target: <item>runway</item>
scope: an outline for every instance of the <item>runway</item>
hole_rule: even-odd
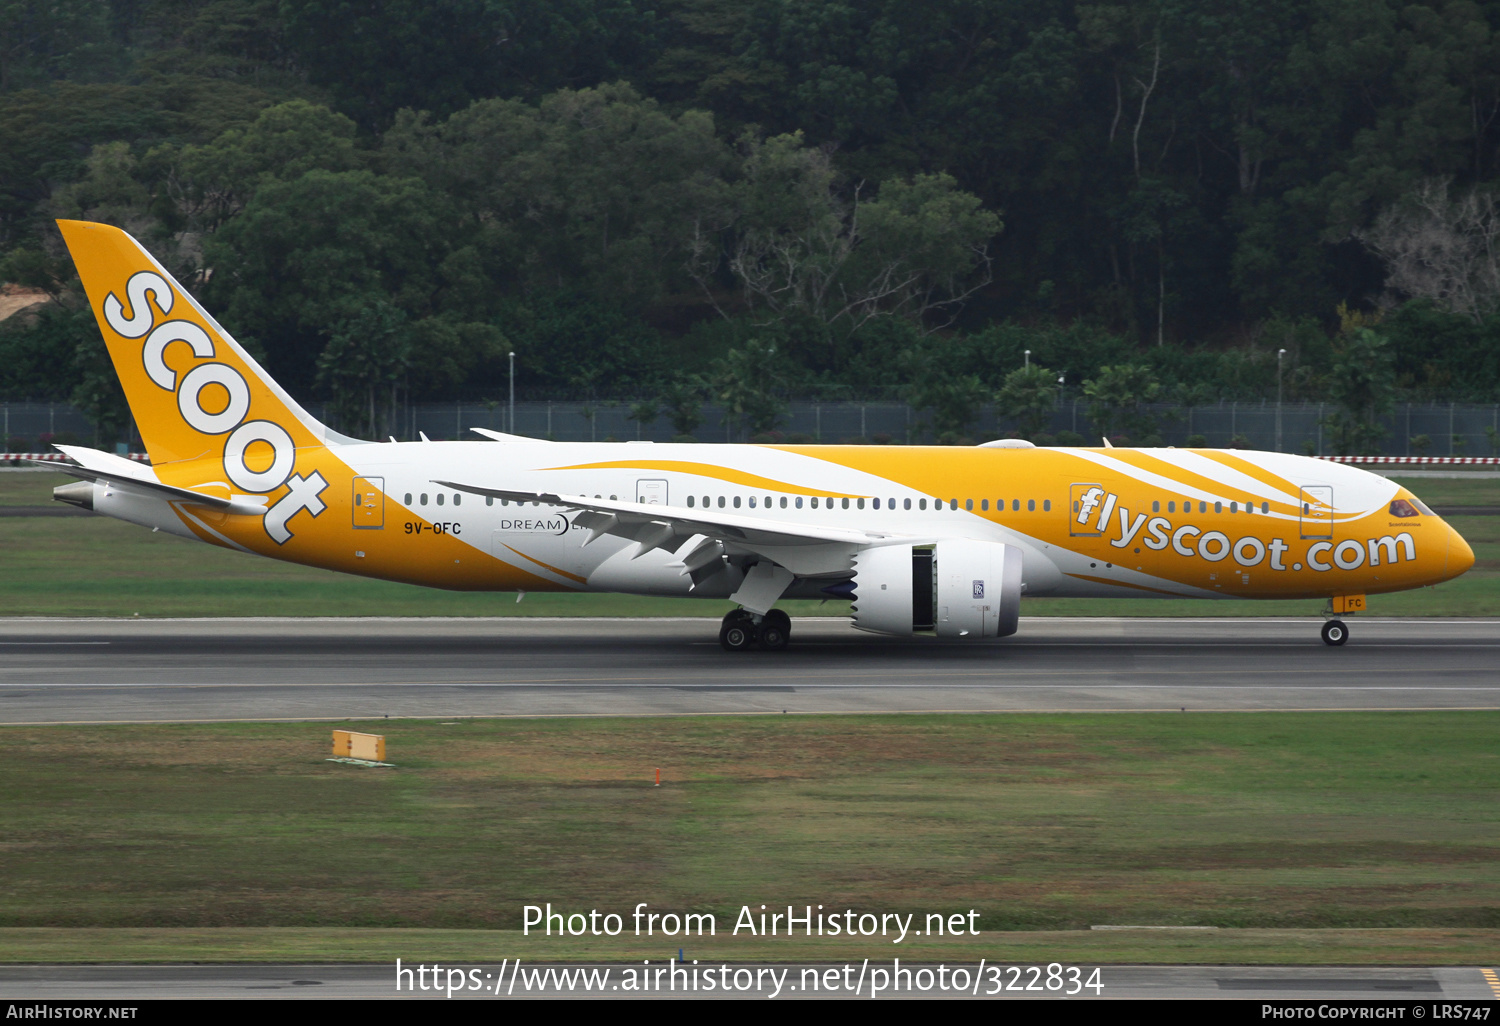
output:
[[[230,620],[0,620],[0,724],[413,717],[1029,711],[1190,711],[1354,709],[1500,709],[1500,620],[1352,619],[1350,643],[1339,649],[1321,644],[1315,619],[1164,619],[1026,618],[1014,638],[974,645],[860,635],[840,619],[795,620],[792,647],[783,652],[725,653],[716,642],[717,621],[702,619],[285,619]]]
[[[451,997],[490,1000],[569,997],[723,998],[986,997],[1003,1000],[1188,999],[1297,1002],[1351,1000],[1397,1007],[1423,1002],[1494,1002],[1497,994],[1481,969],[1460,967],[1104,966],[1094,978],[1092,966],[1083,966],[1075,984],[1060,974],[1055,991],[1046,990],[1046,966],[1034,976],[970,964],[948,965],[941,977],[929,964],[901,962],[908,976],[897,979],[892,962],[875,962],[839,964],[780,965],[720,963],[679,969],[685,982],[676,989],[633,990],[623,984],[625,965],[566,966],[473,964],[443,967],[440,979],[458,984]],[[397,994],[395,965],[178,965],[170,966],[0,966],[0,1001],[153,1001],[177,999],[285,999],[450,998],[443,987],[432,988],[426,965],[420,989],[414,979]],[[967,986],[952,986],[958,971]],[[708,974],[713,973],[713,990],[704,988]],[[1097,990],[1077,985],[1094,979]],[[559,986],[560,969],[570,985]]]

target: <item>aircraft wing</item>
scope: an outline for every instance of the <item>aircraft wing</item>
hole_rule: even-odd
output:
[[[585,545],[605,534],[640,542],[639,556],[657,547],[677,551],[686,575],[710,564],[723,554],[750,554],[763,556],[802,576],[823,576],[847,573],[849,556],[859,548],[923,541],[913,536],[804,523],[780,522],[713,511],[550,493],[490,488],[450,481],[433,482],[459,491],[522,503],[536,503],[579,510],[573,523],[592,532]]]

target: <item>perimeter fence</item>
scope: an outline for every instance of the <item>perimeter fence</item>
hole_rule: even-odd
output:
[[[670,441],[679,436],[665,413],[649,420],[634,419],[635,403],[623,400],[598,402],[517,402],[513,421],[505,403],[458,402],[409,404],[396,412],[396,429],[387,431],[399,440],[474,438],[473,427],[559,441]],[[1162,445],[1275,450],[1312,455],[1333,455],[1332,436],[1325,424],[1337,408],[1332,404],[1265,403],[1226,403],[1189,407],[1162,404],[1141,407],[1154,423]],[[1389,456],[1500,456],[1500,404],[1400,404],[1380,421],[1384,432],[1378,453]],[[934,440],[924,412],[898,402],[793,402],[778,421],[773,440],[824,443],[915,444]],[[115,439],[102,439],[86,415],[67,403],[0,403],[0,437],[11,452],[47,450],[54,440],[115,448]],[[752,434],[718,404],[704,404],[690,438],[698,442],[748,441]],[[1093,445],[1100,440],[1084,400],[1059,402],[1044,432],[1052,437],[1071,431]],[[1018,424],[985,406],[966,434],[975,442],[1018,434]],[[328,420],[328,409],[312,402],[306,407],[313,416]],[[140,449],[138,435],[131,426],[128,450]]]

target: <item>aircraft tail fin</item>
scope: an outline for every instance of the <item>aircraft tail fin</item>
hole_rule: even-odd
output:
[[[294,449],[353,441],[328,429],[293,400],[264,370],[138,242],[119,228],[97,223],[63,220],[57,221],[78,270],[139,431],[154,466],[223,455],[227,472],[244,480],[246,490],[269,491],[268,483],[289,473]]]

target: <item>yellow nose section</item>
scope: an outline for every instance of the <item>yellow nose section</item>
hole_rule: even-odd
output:
[[[1452,527],[1448,525],[1448,547],[1446,569],[1446,579],[1456,578],[1470,569],[1475,564],[1475,557],[1472,549],[1468,542]]]

